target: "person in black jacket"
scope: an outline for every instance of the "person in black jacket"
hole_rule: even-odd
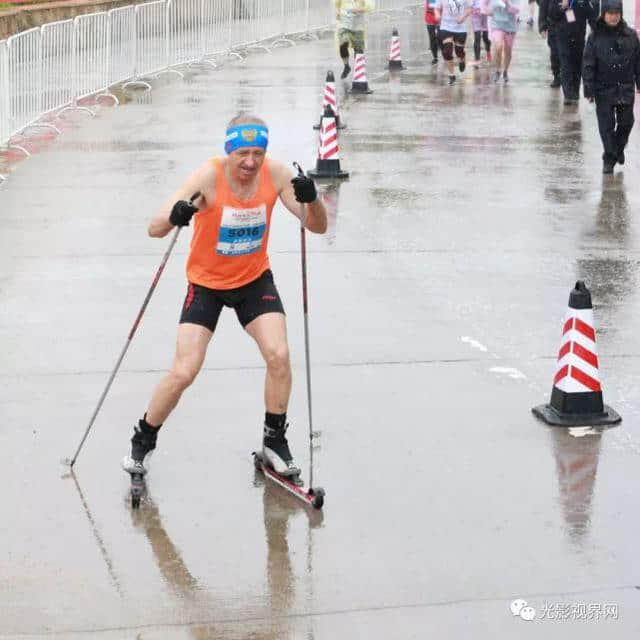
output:
[[[558,1],[556,0],[539,0],[538,31],[542,37],[546,37],[548,46],[550,50],[550,62],[553,79],[549,86],[553,88],[558,88],[561,86],[560,73],[560,61],[558,53],[558,49],[556,35],[556,23],[549,18],[549,3]]]
[[[600,135],[604,146],[603,161],[603,173],[608,174],[612,173],[616,162],[622,165],[625,161],[624,150],[634,123],[633,109],[636,89],[640,92],[640,41],[634,29],[630,28],[622,18],[622,0],[602,0],[602,13],[588,39],[584,55],[583,77],[585,97],[591,102],[595,101]]]
[[[560,73],[565,105],[577,104],[579,100],[580,83],[587,22],[593,27],[598,16],[598,0],[548,0],[546,16],[548,24],[554,24],[555,35],[560,63]]]

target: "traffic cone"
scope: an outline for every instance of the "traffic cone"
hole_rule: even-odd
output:
[[[358,93],[369,94],[374,92],[369,89],[366,73],[366,63],[364,53],[355,53],[354,71],[351,92],[354,93]]]
[[[338,135],[335,116],[330,106],[326,106],[321,122],[320,134],[316,169],[307,172],[309,177],[314,178],[336,178],[341,179],[348,178],[349,174],[341,170],[339,156]]]
[[[568,311],[565,320],[550,403],[532,408],[533,414],[548,424],[556,426],[568,426],[608,425],[620,422],[621,418],[614,410],[604,404],[600,381],[591,295],[583,281],[578,281],[570,294]]]
[[[398,31],[395,27],[392,32],[392,36],[390,44],[389,61],[388,66],[389,70],[400,70],[404,68],[402,64],[401,56],[400,41]]]
[[[339,115],[335,85],[335,79],[332,71],[328,71],[326,77],[322,108],[322,113],[320,117],[320,123],[313,126],[313,129],[318,130],[320,129],[322,119],[325,108],[328,104],[332,109],[335,115],[337,128],[342,129],[346,128],[346,125],[342,123]]]

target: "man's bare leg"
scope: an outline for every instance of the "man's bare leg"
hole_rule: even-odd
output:
[[[285,435],[287,426],[286,415],[291,389],[291,370],[287,337],[285,315],[280,313],[267,313],[261,315],[246,326],[246,330],[255,340],[265,361],[267,368],[265,380],[264,397],[266,407],[263,444],[263,455],[279,474],[290,476],[300,475],[300,468],[294,463]]]
[[[155,448],[158,430],[177,404],[183,392],[193,381],[201,368],[212,333],[209,329],[195,324],[185,323],[179,325],[175,357],[171,371],[155,388],[150,404],[144,417],[138,421],[131,443],[131,449],[122,462],[123,470],[133,474],[144,474],[148,470],[144,462]]]
[[[264,392],[265,407],[267,412],[275,414],[286,414],[291,390],[292,379],[285,316],[280,313],[267,313],[259,316],[246,326],[246,330],[256,341],[267,367]]]
[[[153,426],[161,425],[168,417],[177,404],[182,394],[192,383],[201,368],[205,358],[208,345],[213,334],[208,328],[199,325],[188,323],[179,324],[176,348],[176,352],[171,370],[155,388],[146,415],[146,421]]]

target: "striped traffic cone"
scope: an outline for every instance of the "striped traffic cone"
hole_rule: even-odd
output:
[[[599,376],[599,371],[591,294],[582,281],[578,281],[570,294],[568,311],[565,320],[550,403],[532,408],[534,415],[550,425],[563,426],[611,425],[621,421],[621,417],[612,409],[603,403],[603,396]]]
[[[400,41],[398,33],[398,29],[394,28],[392,34],[390,45],[389,59],[388,66],[389,70],[399,70],[404,68],[402,64],[401,55],[400,45]]]
[[[366,73],[366,66],[365,55],[362,53],[355,53],[354,71],[351,92],[354,93],[358,93],[369,94],[374,92],[369,89]]]
[[[320,135],[316,168],[307,172],[309,177],[316,178],[336,178],[341,179],[348,178],[349,174],[341,170],[339,156],[338,135],[335,116],[330,106],[326,106],[321,122]]]
[[[320,117],[320,123],[313,126],[313,129],[318,130],[320,129],[322,119],[326,105],[330,106],[335,115],[337,128],[342,129],[346,128],[346,125],[342,123],[339,115],[334,75],[332,71],[328,71],[327,73],[324,91],[322,109],[322,113]]]

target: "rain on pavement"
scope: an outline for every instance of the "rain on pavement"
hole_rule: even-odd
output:
[[[101,109],[96,119],[75,115],[65,133],[13,169],[0,190],[1,375],[2,551],[0,558],[0,638],[204,639],[209,638],[540,638],[634,638],[640,631],[640,565],[637,552],[640,431],[638,266],[640,262],[640,152],[637,129],[631,136],[627,165],[603,179],[594,109],[585,103],[566,109],[558,92],[549,89],[548,50],[536,33],[520,25],[509,86],[491,84],[489,68],[468,69],[452,89],[430,64],[420,11],[370,18],[366,60],[373,95],[348,96],[338,82],[341,113],[347,127],[339,138],[342,166],[352,174],[348,182],[320,185],[332,217],[327,235],[308,237],[314,423],[320,432],[313,473],[328,495],[323,512],[308,510],[253,471],[250,454],[260,443],[263,371],[258,352],[228,311],[223,315],[201,374],[162,430],[149,479],[149,496],[137,513],[129,507],[129,480],[119,467],[134,423],[173,356],[177,317],[185,290],[184,267],[189,231],[183,232],[75,469],[75,481],[61,463],[76,447],[169,241],[148,238],[145,224],[162,201],[204,158],[221,154],[224,125],[239,109],[262,115],[270,125],[272,157],[314,166],[322,87],[327,69],[341,71],[332,34],[220,66],[184,68],[185,77],[159,79],[150,93],[133,92],[121,107]],[[548,400],[568,291],[583,278],[593,293],[605,401],[624,417],[621,426],[605,431],[556,429],[537,422],[529,409]],[[278,206],[271,236],[271,261],[287,312],[294,371],[290,442],[307,475],[308,454],[298,229],[295,219]],[[391,27],[399,28],[406,70],[385,72]],[[592,618],[553,619],[550,613],[587,606]],[[537,609],[530,623],[509,610],[517,598]]]

